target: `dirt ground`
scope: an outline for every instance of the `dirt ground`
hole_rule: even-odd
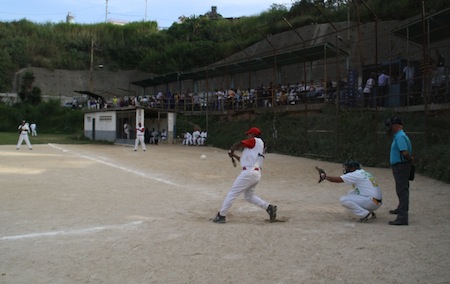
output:
[[[362,224],[339,204],[339,197],[350,189],[348,185],[325,182],[318,184],[315,166],[323,167],[331,175],[341,175],[342,167],[338,164],[269,153],[266,157],[261,181],[256,190],[258,196],[278,206],[278,217],[288,219],[284,222],[269,223],[267,212],[244,201],[242,197],[235,202],[224,225],[211,222],[240,169],[233,168],[225,150],[209,147],[170,145],[148,145],[146,153],[123,145],[35,145],[31,152],[24,144],[18,152],[13,145],[0,146],[0,178],[1,182],[0,217],[0,283],[450,283],[450,185],[418,175],[411,185],[409,226],[388,226],[388,221],[395,218],[387,213],[397,205],[391,169],[364,168],[375,175],[383,191],[383,205],[377,212],[378,218]],[[203,153],[207,156],[206,160],[199,159]]]

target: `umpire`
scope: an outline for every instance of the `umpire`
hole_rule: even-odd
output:
[[[385,129],[388,135],[393,137],[390,153],[390,162],[395,180],[396,192],[399,199],[399,203],[396,209],[388,211],[391,214],[396,214],[397,218],[393,221],[389,221],[389,225],[408,225],[409,197],[409,178],[412,166],[414,162],[414,158],[412,155],[412,146],[409,138],[403,130],[403,122],[399,117],[395,116],[388,119],[385,123]]]

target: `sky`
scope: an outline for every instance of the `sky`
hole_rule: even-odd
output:
[[[169,27],[181,16],[189,17],[202,15],[210,11],[212,6],[216,6],[218,13],[225,17],[230,17],[253,16],[268,10],[272,4],[279,4],[284,5],[289,9],[294,1],[292,0],[0,0],[0,22],[9,22],[24,19],[37,23],[56,23],[65,22],[69,11],[74,18],[76,24],[94,24],[112,20],[116,20],[128,22],[139,21],[157,21],[160,28]]]

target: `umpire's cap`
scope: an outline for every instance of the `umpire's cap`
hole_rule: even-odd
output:
[[[250,128],[247,132],[246,130],[245,134],[252,134],[256,136],[260,136],[261,135],[261,131],[260,129],[256,127],[254,127]]]
[[[386,124],[395,125],[393,124],[403,125],[403,122],[400,117],[396,116],[391,117],[389,120],[388,120]]]

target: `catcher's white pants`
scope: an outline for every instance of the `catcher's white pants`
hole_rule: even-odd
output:
[[[354,214],[360,217],[365,217],[368,213],[369,215],[369,211],[374,211],[378,209],[381,205],[382,204],[378,205],[374,202],[372,197],[364,196],[359,195],[355,194],[353,190],[350,190],[347,195],[341,197],[340,200],[341,205],[348,209]]]
[[[28,149],[32,149],[32,147],[29,140],[28,134],[20,134],[19,139],[17,145],[16,149],[17,148],[18,150],[23,142],[24,141],[25,141],[27,145],[30,148]]]
[[[242,171],[235,181],[232,187],[225,198],[225,199],[220,210],[220,216],[226,216],[234,201],[241,193],[244,193],[244,197],[247,202],[249,202],[266,210],[269,205],[269,203],[263,200],[255,195],[255,190],[256,186],[259,182],[261,177],[261,172],[253,169],[242,170]]]
[[[134,150],[137,150],[137,148],[139,144],[140,143],[143,150],[145,151],[146,149],[144,138],[143,134],[142,136],[137,136],[135,140],[135,145]]]

